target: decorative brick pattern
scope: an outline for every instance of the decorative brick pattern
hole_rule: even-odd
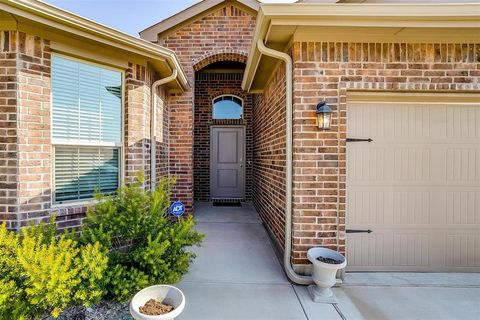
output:
[[[189,80],[190,84],[194,87],[195,71],[201,69],[211,63],[219,61],[231,61],[244,62],[250,47],[255,23],[256,15],[226,2],[225,6],[191,23],[163,36],[160,40],[160,44],[175,51]],[[188,213],[192,213],[193,207],[194,165],[193,161],[194,147],[193,129],[194,115],[193,109],[195,90],[183,94],[170,96],[170,174],[177,176],[177,184],[172,198],[181,200],[185,202]]]
[[[286,112],[285,67],[283,63],[277,70],[262,95],[255,95],[253,110],[254,163],[253,174],[253,202],[262,219],[272,235],[279,248],[284,248],[285,200],[286,156],[285,144],[286,132]]]
[[[195,83],[195,109],[194,132],[194,194],[196,200],[206,201],[210,201],[210,129],[211,125],[244,125],[246,134],[245,141],[246,154],[245,183],[246,200],[251,200],[252,180],[253,146],[252,137],[252,95],[246,93],[241,88],[243,73],[204,73],[200,72],[196,74]],[[243,119],[235,120],[224,120],[212,119],[212,100],[217,97],[224,94],[230,94],[235,95],[243,99]]]
[[[439,44],[373,43],[319,43],[293,43],[294,74],[294,136],[293,255],[293,264],[307,264],[306,251],[312,246],[327,246],[345,252],[345,208],[346,150],[345,146],[346,132],[346,96],[349,89],[373,90],[444,91],[480,91],[480,44]],[[334,111],[332,130],[325,132],[319,131],[315,125],[315,105],[324,98]]]
[[[6,221],[8,228],[14,228],[16,224],[18,207],[17,194],[18,154],[17,139],[17,81],[17,66],[16,62],[17,42],[17,33],[13,31],[0,31],[0,221]]]
[[[209,65],[217,62],[224,61],[240,62],[241,63],[246,64],[247,60],[248,52],[237,50],[231,48],[214,52],[208,52],[200,57],[194,60],[193,67],[195,71],[199,71]]]

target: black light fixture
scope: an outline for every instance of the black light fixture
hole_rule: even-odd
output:
[[[317,104],[316,109],[317,121],[317,125],[319,129],[327,130],[331,129],[332,109],[328,106],[324,100]]]

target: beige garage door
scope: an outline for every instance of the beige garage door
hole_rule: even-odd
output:
[[[347,102],[348,138],[372,138],[373,142],[347,142],[347,205],[346,209],[347,239],[347,256],[350,271],[459,271],[480,272],[480,103],[471,102],[435,102],[417,98],[422,101],[386,102],[382,100]]]

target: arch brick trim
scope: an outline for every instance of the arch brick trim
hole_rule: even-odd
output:
[[[248,58],[248,53],[243,51],[237,50],[221,50],[223,51],[210,52],[198,58],[193,61],[193,67],[194,71],[198,71],[211,64],[216,62],[223,61],[232,61],[237,62],[246,63]]]

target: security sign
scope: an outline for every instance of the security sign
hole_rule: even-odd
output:
[[[176,202],[175,202],[171,205],[170,210],[173,215],[179,217],[183,215],[185,211],[185,206],[182,202],[178,201]]]

